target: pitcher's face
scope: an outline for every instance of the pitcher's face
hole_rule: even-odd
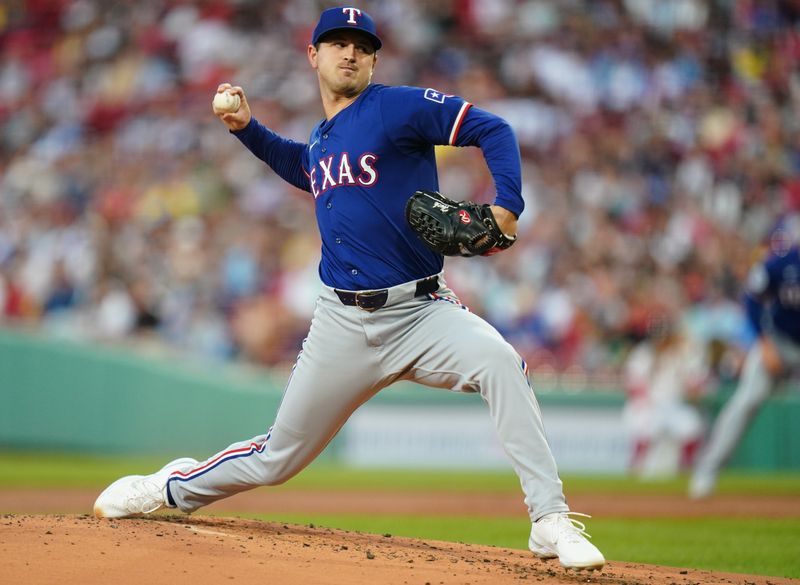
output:
[[[343,30],[330,32],[318,44],[318,48],[309,45],[308,56],[311,66],[317,70],[320,81],[321,87],[343,97],[352,97],[361,93],[370,82],[377,58],[374,47],[367,36],[359,32]]]

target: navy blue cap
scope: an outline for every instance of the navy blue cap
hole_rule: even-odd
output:
[[[320,38],[327,33],[337,30],[357,30],[366,34],[372,42],[376,50],[380,49],[382,45],[380,38],[378,37],[374,21],[367,13],[357,8],[351,7],[337,7],[325,10],[321,15],[318,23],[313,33],[311,44],[316,45]]]

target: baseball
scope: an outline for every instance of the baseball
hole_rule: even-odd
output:
[[[227,90],[220,93],[216,93],[213,99],[213,107],[216,112],[221,113],[232,113],[238,111],[241,103],[239,95],[230,93]]]

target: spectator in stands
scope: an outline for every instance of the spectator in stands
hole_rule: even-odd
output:
[[[665,10],[654,0],[551,2],[524,0],[441,2],[382,0],[365,4],[386,35],[377,81],[469,94],[513,124],[521,145],[526,205],[518,243],[502,261],[467,270],[458,258],[448,261],[448,274],[473,309],[487,316],[536,365],[558,377],[567,371],[591,381],[620,375],[636,335],[628,330],[643,280],[661,278],[679,281],[701,342],[715,340],[734,363],[744,336],[740,311],[730,310],[746,271],[742,261],[783,209],[800,206],[800,140],[793,128],[800,57],[800,12],[789,2],[681,2],[681,10]],[[305,276],[316,265],[317,233],[305,220],[307,202],[240,151],[227,148],[208,109],[207,95],[224,78],[250,87],[249,99],[274,112],[280,134],[299,139],[317,117],[314,80],[297,74],[291,44],[304,42],[317,7],[311,1],[279,3],[254,1],[110,3],[58,0],[11,4],[0,9],[0,298],[15,321],[55,328],[75,336],[108,337],[88,315],[113,281],[130,305],[130,317],[116,321],[114,339],[139,339],[144,321],[165,345],[188,351],[274,364],[293,360],[309,320],[298,294],[314,295]],[[488,174],[467,152],[442,152],[440,181],[445,192],[484,202],[491,192]],[[264,306],[282,314],[261,337],[242,315],[262,315]],[[719,309],[713,329],[697,322],[698,308]]]

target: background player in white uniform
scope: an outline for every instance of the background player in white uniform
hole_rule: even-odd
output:
[[[758,336],[746,358],[738,386],[715,420],[709,440],[701,453],[689,484],[689,495],[693,498],[702,498],[711,495],[715,489],[720,469],[731,455],[757,412],[775,386],[792,367],[800,366],[800,256],[796,229],[780,227],[771,238],[771,250],[767,257],[752,268],[746,286],[745,305],[750,322]]]
[[[674,310],[664,308],[655,312],[648,321],[647,337],[635,347],[627,359],[625,369],[625,384],[628,397],[623,413],[623,418],[634,439],[634,452],[630,469],[633,474],[642,478],[666,477],[676,475],[681,468],[689,465],[703,432],[703,423],[695,401],[704,390],[708,377],[707,356],[702,346],[692,340],[681,328]]]
[[[281,484],[296,474],[320,453],[357,407],[396,380],[413,380],[429,386],[481,393],[522,486],[532,523],[529,547],[540,558],[558,557],[564,567],[594,569],[604,566],[603,554],[585,538],[582,524],[571,517],[523,360],[493,327],[466,309],[443,280],[443,256],[425,245],[405,221],[405,203],[416,190],[438,190],[434,144],[480,147],[495,181],[497,196],[492,210],[503,233],[516,234],[516,217],[523,211],[519,151],[513,132],[503,120],[460,99],[431,89],[384,86],[370,83],[381,43],[370,16],[351,6],[323,11],[307,51],[309,64],[317,72],[325,118],[312,131],[307,145],[287,140],[263,126],[252,116],[243,89],[223,84],[217,92],[229,89],[241,98],[239,111],[217,115],[241,142],[285,180],[313,195],[322,245],[320,276],[325,285],[316,305],[310,330],[287,385],[273,425],[266,434],[235,444],[203,462],[180,458],[150,476],[129,476],[116,481],[99,496],[94,508],[98,517],[123,517],[167,506],[190,512],[217,500],[257,486]]]

